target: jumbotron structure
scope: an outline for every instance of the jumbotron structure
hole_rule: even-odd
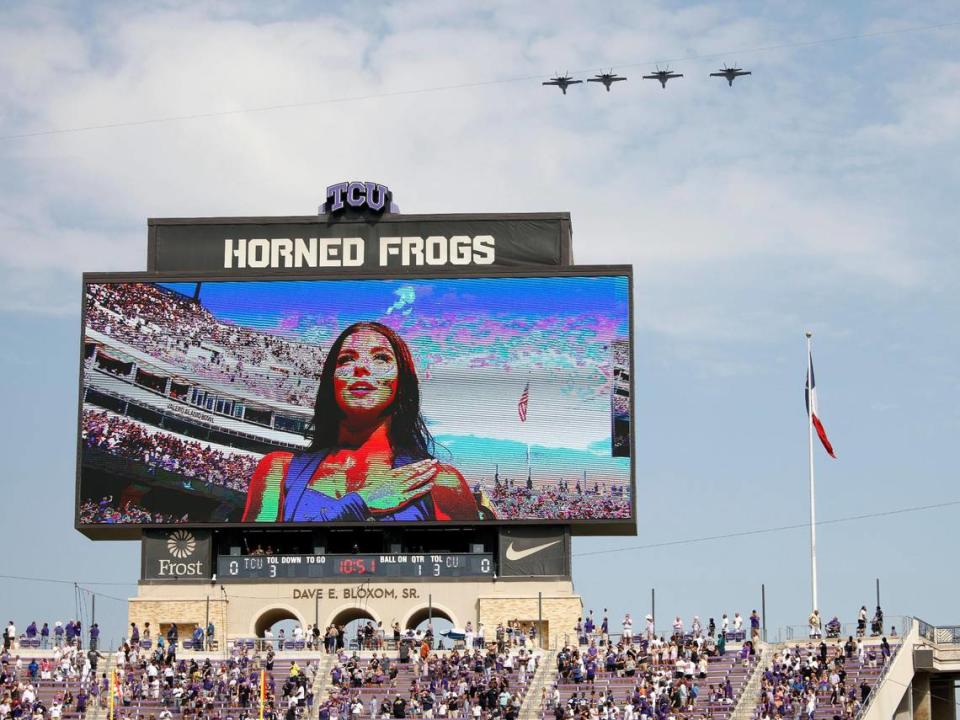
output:
[[[635,534],[631,417],[631,268],[573,266],[570,218],[565,212],[500,215],[401,215],[389,189],[373,182],[331,185],[320,214],[304,217],[149,220],[147,272],[85,274],[76,528],[93,539],[141,541],[142,563],[138,595],[129,602],[129,622],[164,632],[175,623],[182,635],[213,621],[225,641],[258,638],[284,618],[324,629],[363,620],[406,631],[435,618],[487,631],[518,624],[554,646],[584,613],[571,581],[570,541],[573,534]],[[393,405],[380,413],[390,419],[388,447],[365,452],[377,438],[319,449],[311,439],[318,423],[351,424],[348,405],[373,402],[379,359],[356,359],[355,386],[334,399],[324,387],[324,368],[342,367],[330,349],[345,326],[366,322],[388,327],[407,347],[418,387],[404,387],[402,366]],[[397,431],[411,396],[419,394],[421,424],[433,441],[428,449]],[[399,490],[418,462],[439,468],[416,498]]]

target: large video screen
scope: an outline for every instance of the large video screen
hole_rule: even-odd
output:
[[[160,281],[98,275],[85,279],[77,524],[81,528],[120,526],[417,523],[632,523],[634,515],[631,427],[631,280],[628,268],[578,269],[576,274],[494,274],[484,277],[327,280]]]

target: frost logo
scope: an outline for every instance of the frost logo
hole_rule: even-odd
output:
[[[179,559],[183,559],[192,555],[196,548],[196,541],[193,535],[186,531],[174,531],[167,539],[167,549],[171,556]]]

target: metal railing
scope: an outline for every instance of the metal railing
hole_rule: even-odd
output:
[[[938,644],[960,644],[960,626],[935,626],[918,619],[917,620],[919,633],[920,637],[930,642]]]
[[[905,635],[912,620],[909,616],[891,616],[884,619],[883,630],[879,635],[873,634],[869,620],[866,629],[864,638],[896,637]],[[783,626],[777,629],[775,643],[805,642],[814,639],[810,633],[810,628],[808,624]],[[816,638],[817,642],[821,639],[844,639],[857,636],[857,622],[842,622],[838,634],[828,634],[825,622],[821,629],[821,637]],[[895,628],[896,634],[892,634]],[[771,638],[771,642],[775,641]]]

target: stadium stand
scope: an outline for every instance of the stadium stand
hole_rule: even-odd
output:
[[[86,447],[102,449],[114,455],[142,462],[146,465],[174,472],[189,480],[195,479],[240,491],[245,493],[251,476],[260,457],[253,453],[199,441],[189,437],[151,428],[144,424],[107,411],[85,407],[83,414],[82,441]]]
[[[495,648],[433,652],[426,643],[410,652],[391,658],[375,653],[367,659],[342,653],[331,670],[331,688],[325,704],[332,709],[337,708],[341,716],[453,718],[488,717],[516,718],[529,686],[528,681],[537,668],[537,655],[524,649],[511,649],[500,652]]]
[[[219,382],[244,394],[305,407],[312,407],[324,354],[318,346],[294,342],[279,336],[254,331],[222,322],[192,299],[150,284],[96,285],[88,285],[86,320],[89,326],[115,340],[126,343],[148,355],[189,370],[191,375]],[[125,366],[123,359],[107,357],[100,362],[102,368],[122,372]],[[161,377],[139,377],[140,384],[160,384]],[[181,391],[171,387],[174,396]]]
[[[574,641],[550,654],[524,646],[529,640],[521,633],[499,633],[488,643],[435,650],[420,638],[373,650],[337,649],[332,655],[323,652],[319,634],[294,632],[291,640],[236,639],[218,653],[190,649],[192,642],[136,635],[115,651],[82,649],[79,622],[47,624],[39,630],[35,621],[5,649],[0,661],[0,718],[66,719],[104,717],[114,679],[116,716],[127,720],[217,719],[253,717],[258,713],[261,671],[265,680],[265,702],[270,718],[421,718],[504,719],[535,717],[545,720],[636,720],[658,718],[730,720],[736,708],[749,707],[752,720],[802,716],[811,719],[856,718],[900,648],[899,638],[854,638],[766,645],[744,639],[744,631],[731,628],[712,637],[695,628],[667,639],[642,633],[607,634],[606,622],[593,626],[591,613],[574,631]]]
[[[879,642],[869,642],[850,636],[843,644],[839,641],[790,645],[773,654],[764,670],[761,680],[757,708],[754,715],[755,720],[769,720],[775,717],[802,715],[810,720],[855,717],[876,686],[884,666],[892,660],[899,648],[899,644],[890,644],[884,636]]]

